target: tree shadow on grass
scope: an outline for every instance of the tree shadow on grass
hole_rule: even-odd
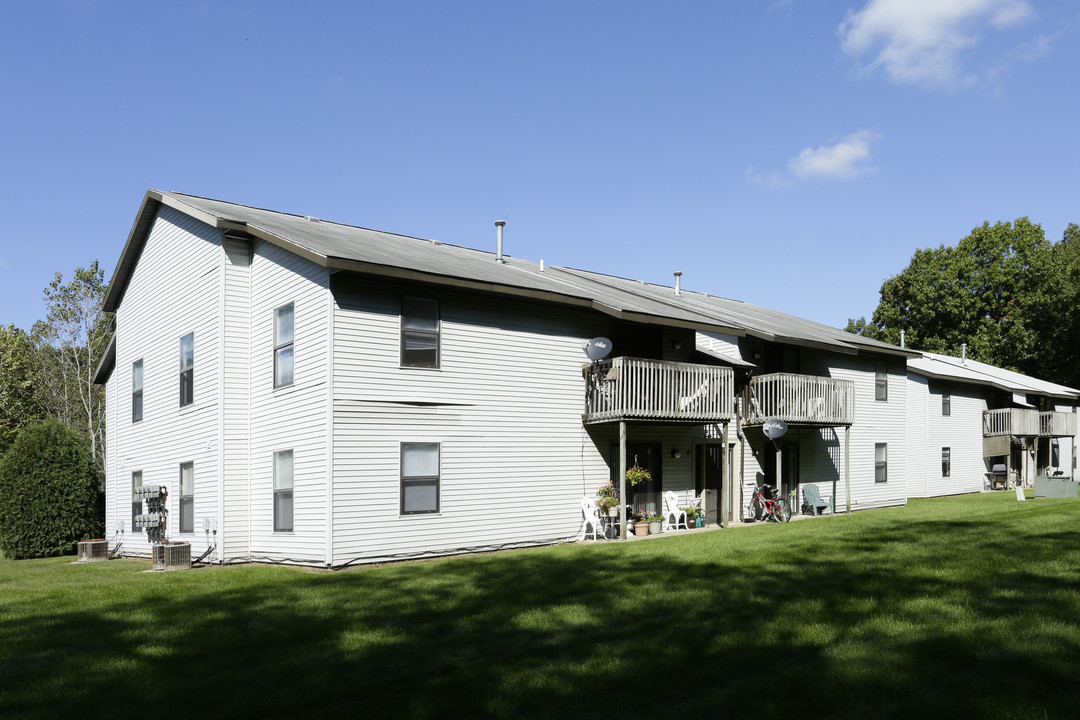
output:
[[[945,522],[874,529],[874,537],[849,529],[823,558],[820,543],[790,525],[766,554],[734,553],[724,533],[646,544],[557,548],[329,574],[274,568],[220,568],[118,581],[120,588],[110,599],[21,612],[17,626],[0,626],[0,713],[8,717],[141,717],[147,714],[232,716],[497,717],[562,718],[698,715],[732,717],[1071,717],[1080,703],[1075,680],[1080,670],[1079,594],[1074,584],[1040,567],[1060,559],[1061,549],[1031,548],[1021,562],[969,566],[960,552],[929,565],[916,559],[935,552],[925,533],[961,543],[986,535],[972,524]],[[680,560],[681,547],[699,554],[704,546],[709,560]]]

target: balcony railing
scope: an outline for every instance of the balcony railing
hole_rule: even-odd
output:
[[[1040,435],[1044,437],[1073,437],[1077,435],[1077,413],[1052,411],[1040,413]]]
[[[1077,435],[1077,417],[1075,413],[1063,412],[1042,412],[1032,409],[1011,408],[985,411],[983,415],[983,437],[1005,436],[1034,437],[1068,437]]]
[[[775,373],[754,377],[743,391],[741,402],[744,423],[750,425],[762,424],[766,419],[779,419],[789,423],[825,426],[850,426],[855,420],[855,386],[854,381],[807,375],[784,373]]]
[[[617,357],[609,360],[599,361],[585,367],[587,387],[583,421],[588,424],[621,420],[651,420],[693,422],[718,422],[734,419],[734,377],[731,368],[626,357]]]

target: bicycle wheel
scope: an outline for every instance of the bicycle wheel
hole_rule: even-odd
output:
[[[787,500],[783,498],[776,500],[777,506],[777,521],[782,522],[789,522],[791,517],[791,509]]]

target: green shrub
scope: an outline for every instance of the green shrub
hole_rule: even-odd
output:
[[[0,461],[0,549],[8,558],[17,559],[52,556],[73,553],[78,541],[103,536],[104,501],[99,480],[88,445],[82,437],[59,421],[50,421],[23,429],[12,446]]]

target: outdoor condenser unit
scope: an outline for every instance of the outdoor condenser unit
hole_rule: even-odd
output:
[[[152,570],[178,570],[191,568],[191,547],[189,543],[160,543],[152,546]]]
[[[78,543],[78,562],[90,562],[103,561],[108,559],[108,541],[104,539],[94,539],[96,540],[82,541]]]

